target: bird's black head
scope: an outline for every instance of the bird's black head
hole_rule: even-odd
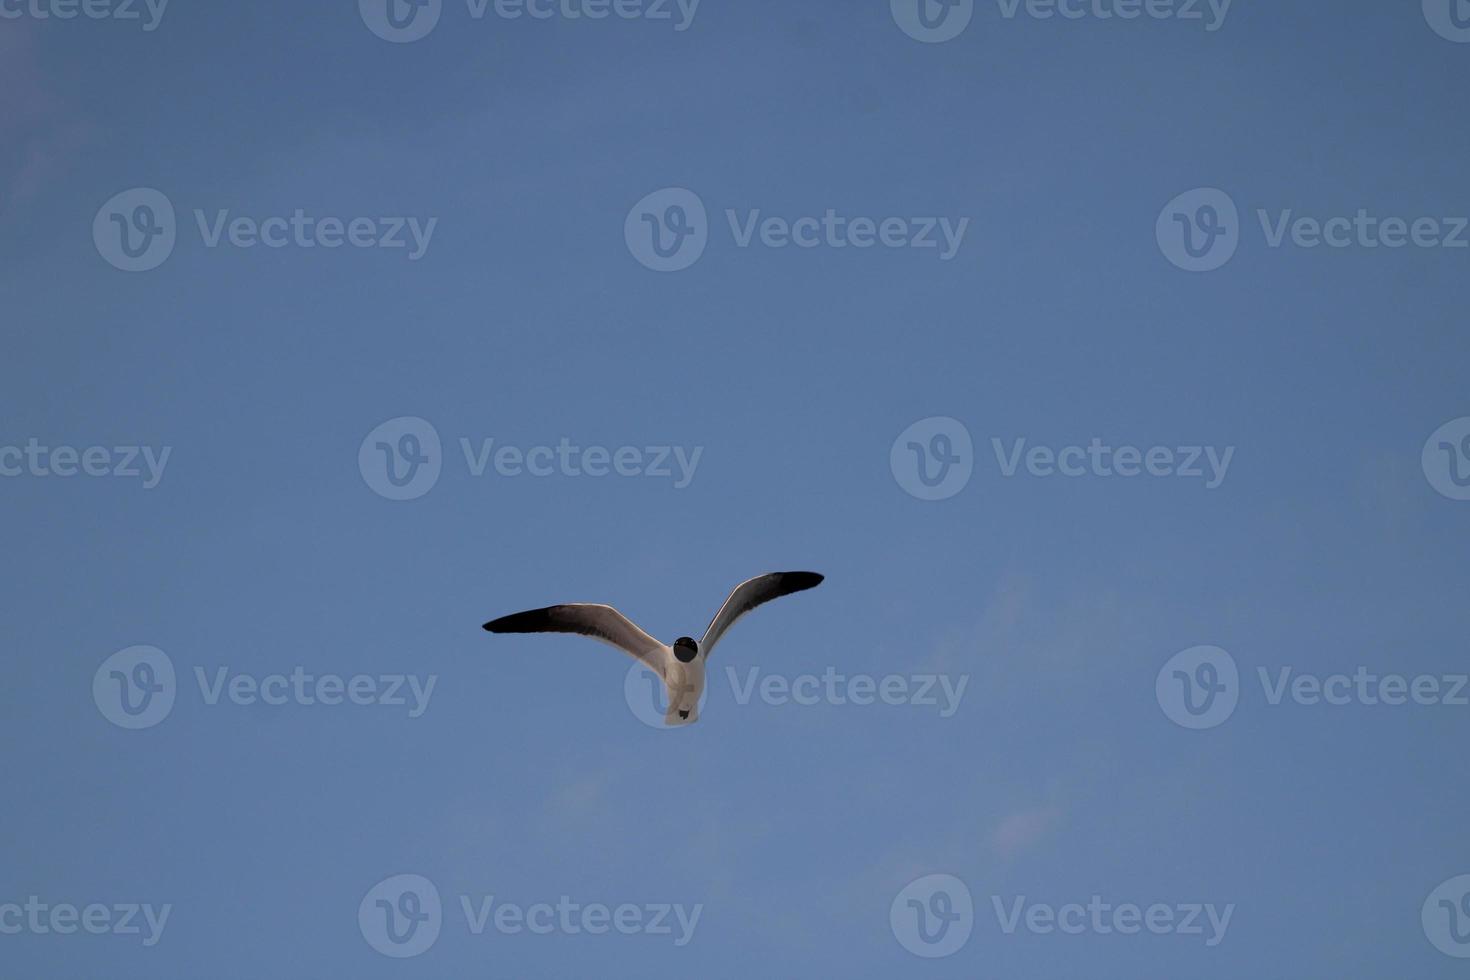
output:
[[[696,641],[689,637],[680,637],[674,643],[673,650],[676,658],[682,663],[691,663],[697,655],[698,649]]]

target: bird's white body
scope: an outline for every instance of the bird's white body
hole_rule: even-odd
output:
[[[721,637],[736,620],[757,606],[778,597],[817,586],[824,577],[812,572],[780,572],[758,576],[737,586],[714,617],[699,642],[688,636],[678,638],[672,646],[660,643],[611,606],[585,603],[565,604],[513,614],[485,624],[483,629],[496,633],[560,632],[582,634],[612,645],[640,661],[664,681],[669,706],[664,721],[671,726],[691,724],[699,719],[699,704],[706,687],[706,661]]]
[[[662,649],[666,657],[666,665],[662,673],[669,705],[665,718],[666,724],[672,725],[689,724],[698,720],[700,701],[704,693],[706,681],[706,653],[700,652],[691,663],[681,663],[675,657],[672,648],[666,646]]]

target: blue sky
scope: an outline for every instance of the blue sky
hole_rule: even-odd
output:
[[[1466,670],[1469,503],[1437,493],[1420,452],[1440,425],[1469,416],[1466,249],[1272,246],[1258,216],[1438,219],[1470,215],[1462,109],[1470,47],[1437,35],[1418,3],[1233,3],[1218,30],[1181,18],[1047,20],[979,2],[965,31],[940,44],[907,37],[886,3],[701,2],[692,21],[476,18],[455,0],[423,39],[393,44],[371,33],[354,4],[192,4],[174,0],[154,30],[123,20],[0,19],[0,285],[6,382],[0,390],[0,501],[6,544],[0,903],[171,905],[162,936],[0,933],[0,974],[19,977],[855,976],[1458,976],[1464,968],[1427,937],[1420,908],[1441,883],[1470,871],[1460,757],[1470,706],[1270,703],[1257,671],[1450,677]],[[662,640],[699,633],[733,584],[766,570],[810,568],[828,581],[744,619],[720,645],[702,721],[674,732],[643,726],[622,697],[627,658],[577,637],[487,636],[483,620],[556,601],[609,601]],[[1226,936],[1005,933],[993,905],[1088,903],[1234,906]],[[459,899],[528,905],[700,905],[693,936],[472,933]],[[993,446],[1234,447],[1226,478],[1005,475]],[[969,678],[953,715],[920,704],[739,704],[724,668],[775,674]],[[437,220],[427,249],[208,246],[194,216],[290,217]],[[729,219],[822,217],[970,220],[959,249],[739,246]],[[701,449],[693,478],[473,475],[459,441],[476,446]],[[427,707],[209,702],[195,675],[263,677],[435,676]],[[1222,725],[1194,732],[1171,722],[1154,689],[1169,658],[1202,644],[1223,648],[1239,667],[1238,707]],[[912,956],[890,923],[890,905],[910,882],[939,873],[964,881],[976,909],[970,940],[943,959]],[[397,874],[423,875],[444,900],[439,939],[412,959],[379,955],[357,923],[364,895]],[[111,724],[91,692],[106,658],[138,644],[159,648],[177,671],[172,712],[142,731]],[[706,210],[706,251],[679,272],[645,269],[623,234],[634,204],[666,187],[691,190]],[[1154,231],[1165,205],[1196,188],[1219,188],[1238,209],[1233,258],[1207,273],[1176,269]],[[417,500],[387,500],[358,469],[359,447],[382,422],[423,418],[441,439],[439,480]],[[970,481],[944,501],[918,500],[889,467],[895,438],[931,417],[955,418],[973,440]],[[159,191],[176,211],[174,251],[150,272],[115,269],[91,232],[109,200],[138,187]],[[45,475],[4,448],[44,446],[171,449],[160,479]]]

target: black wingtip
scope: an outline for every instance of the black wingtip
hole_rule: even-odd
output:
[[[822,574],[806,571],[776,572],[778,585],[782,594],[789,594],[813,588],[821,584],[826,577]]]
[[[525,633],[546,631],[551,623],[552,612],[557,607],[548,607],[542,609],[530,610],[501,617],[484,624],[483,630],[493,633]]]

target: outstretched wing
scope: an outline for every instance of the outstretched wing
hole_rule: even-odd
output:
[[[700,651],[708,656],[721,637],[738,618],[758,606],[773,599],[817,586],[824,580],[824,576],[818,573],[797,571],[770,573],[753,578],[736,587],[710,623],[700,643]]]
[[[541,632],[574,633],[591,637],[615,646],[660,672],[662,645],[615,609],[609,605],[576,603],[559,605],[512,614],[484,624],[484,630],[494,633],[534,633]]]

